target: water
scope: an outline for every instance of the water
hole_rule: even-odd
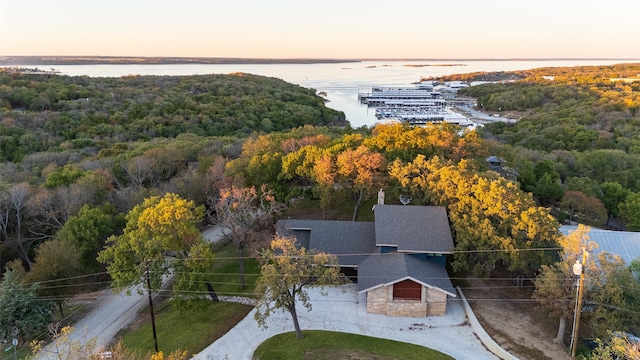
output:
[[[352,127],[371,126],[377,122],[373,110],[359,103],[357,96],[359,91],[367,91],[373,86],[409,86],[422,78],[483,71],[487,72],[523,70],[544,67],[562,67],[604,65],[634,62],[629,60],[581,60],[503,60],[487,61],[483,60],[423,61],[368,61],[349,63],[311,64],[177,64],[155,65],[144,64],[126,65],[105,64],[101,65],[38,65],[37,67],[44,70],[54,69],[64,75],[78,76],[83,75],[94,77],[117,77],[129,75],[184,75],[225,74],[240,72],[279,78],[285,81],[325,93],[328,100],[327,106],[344,112]],[[13,66],[35,67],[17,64]],[[414,65],[430,65],[419,67]]]

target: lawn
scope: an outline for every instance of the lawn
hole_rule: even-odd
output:
[[[203,309],[195,312],[182,313],[173,309],[168,305],[156,315],[156,327],[159,350],[166,354],[178,349],[186,351],[190,354],[196,354],[208,346],[231,329],[250,312],[253,307],[234,303],[219,302],[210,304]],[[154,344],[151,323],[147,321],[135,330],[130,330],[122,335],[123,343],[127,349],[140,355],[154,352]]]
[[[336,332],[310,330],[303,331],[304,339],[297,339],[294,332],[279,334],[267,340],[256,349],[252,358],[262,360],[300,360],[343,359],[408,360],[418,360],[427,359],[436,360],[453,359],[452,357],[432,349],[417,345],[366,336]]]
[[[248,314],[252,310],[251,306],[225,302],[212,303],[207,300],[203,300],[203,307],[199,307],[195,310],[181,312],[173,308],[166,300],[160,299],[154,307],[156,311],[155,319],[159,350],[166,354],[179,349],[192,354],[198,353],[227,332]],[[237,250],[230,242],[216,245],[215,252],[218,259],[216,266],[212,271],[208,280],[215,290],[218,296],[237,296],[252,297],[259,271],[259,265],[255,259],[245,259],[245,269],[246,289],[241,289],[238,269]],[[127,349],[138,354],[146,354],[154,351],[153,334],[148,307],[140,313],[141,317],[135,326],[122,331],[120,335]]]

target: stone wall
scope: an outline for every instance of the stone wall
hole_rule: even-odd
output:
[[[442,316],[446,315],[447,298],[447,294],[437,290],[429,288],[423,287],[427,290],[425,295],[426,301],[429,305],[428,309],[427,316]]]
[[[446,314],[446,302],[447,298],[446,294],[436,290],[422,287],[422,301],[418,300],[393,300],[393,286],[385,286],[367,292],[367,312],[385,314],[391,316],[404,316],[415,317],[438,316]]]

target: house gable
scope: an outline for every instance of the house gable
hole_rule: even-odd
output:
[[[452,297],[456,297],[456,292],[452,285],[445,268],[431,262],[422,260],[409,255],[397,253],[374,253],[361,262],[358,268],[358,291],[361,293],[384,286],[388,286],[404,280],[410,279],[425,286],[436,290]]]

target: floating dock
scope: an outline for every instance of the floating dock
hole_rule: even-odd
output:
[[[386,87],[380,86],[372,87],[371,91],[359,93],[358,98],[360,102],[369,106],[376,108],[375,113],[376,118],[380,120],[394,120],[408,123],[414,125],[419,125],[423,126],[429,123],[439,123],[443,122],[452,123],[464,127],[473,127],[477,124],[469,120],[464,116],[452,111],[448,107],[448,101],[442,97],[442,93],[434,91],[433,82],[422,82],[413,87]]]

